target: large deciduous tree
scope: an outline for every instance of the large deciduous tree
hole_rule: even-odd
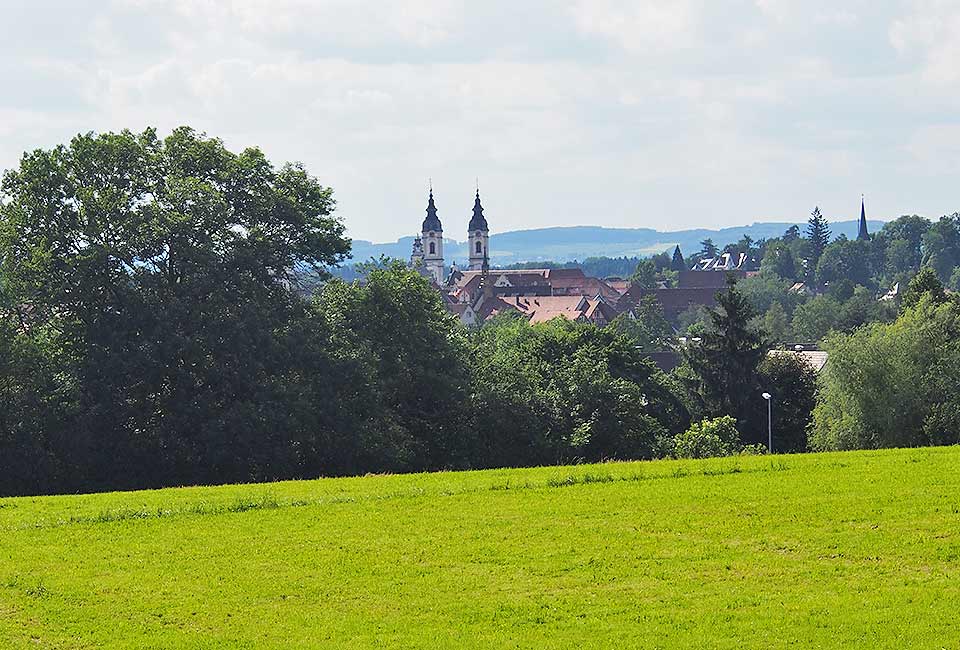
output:
[[[953,215],[941,217],[939,221],[933,224],[923,235],[922,247],[924,264],[934,269],[942,282],[947,282],[950,278],[953,271],[960,263],[960,213],[954,213]]]
[[[914,307],[926,294],[936,305],[945,302],[947,298],[943,285],[940,281],[935,270],[929,267],[924,267],[912,278],[901,300],[901,309],[908,309]]]
[[[646,295],[641,298],[632,312],[625,312],[619,315],[610,323],[609,327],[628,338],[630,342],[644,352],[663,351],[671,349],[671,341],[674,336],[674,330],[665,317],[660,303],[654,295]]]
[[[466,332],[456,319],[445,310],[439,294],[419,272],[407,268],[398,261],[386,267],[371,269],[363,282],[332,281],[318,295],[315,308],[337,331],[348,332],[358,348],[364,350],[372,361],[375,378],[373,385],[379,436],[369,441],[371,461],[377,469],[438,469],[470,466],[474,450],[469,419],[470,378]]]
[[[70,480],[63,487],[124,487],[188,481],[264,479],[295,474],[307,434],[293,425],[292,382],[308,380],[294,369],[289,333],[306,308],[291,287],[297,268],[323,268],[344,259],[350,249],[341,224],[333,215],[333,195],[298,165],[273,166],[257,148],[233,154],[220,141],[181,127],[162,140],[154,131],[78,135],[68,145],[29,153],[3,178],[0,214],[0,263],[6,307],[16,316],[21,335],[49,332],[56,338],[60,378],[73,386],[75,417],[70,426]]]
[[[871,286],[870,254],[869,256],[870,243],[857,240],[849,240],[842,237],[824,247],[816,267],[816,274],[817,282],[821,285],[833,285],[841,281],[848,281],[854,285]]]
[[[546,323],[531,325],[521,319],[501,318],[481,328],[474,336],[477,377],[474,402],[476,422],[484,456],[490,465],[539,464],[585,460],[648,458],[659,452],[664,441],[688,424],[688,416],[680,401],[676,398],[665,375],[652,365],[634,343],[611,328],[604,329],[559,318]]]
[[[761,388],[772,395],[773,447],[778,452],[802,452],[807,450],[807,431],[812,419],[812,413],[816,403],[816,373],[806,360],[791,352],[774,352],[767,356],[761,363],[758,369]],[[756,401],[759,413],[757,417],[762,421],[766,415],[766,404]]]
[[[876,323],[847,334],[833,334],[826,342],[829,360],[821,379],[819,402],[814,411],[814,425],[810,444],[816,450],[893,447],[932,444],[954,444],[960,441],[960,394],[956,387],[955,370],[960,359],[960,314],[954,301],[939,303],[926,293],[913,307],[907,308],[893,324]]]

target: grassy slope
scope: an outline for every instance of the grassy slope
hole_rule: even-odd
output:
[[[960,448],[922,450],[646,463],[349,479],[35,499],[0,499],[0,648],[192,648],[725,647],[957,647],[960,636],[955,620],[960,594]]]

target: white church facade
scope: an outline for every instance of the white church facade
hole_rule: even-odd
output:
[[[422,269],[424,273],[440,287],[446,282],[443,246],[443,231],[431,187],[426,211],[427,215],[422,224],[421,233],[414,241],[410,262],[411,266]],[[488,262],[489,256],[489,228],[485,218],[478,190],[477,190],[472,216],[468,226],[469,265],[467,270],[478,271],[483,269]]]

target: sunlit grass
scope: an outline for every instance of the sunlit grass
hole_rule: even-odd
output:
[[[957,647],[960,637],[955,621],[960,594],[960,448],[601,465],[358,478],[40,498],[0,499],[0,648],[338,648],[811,647]]]

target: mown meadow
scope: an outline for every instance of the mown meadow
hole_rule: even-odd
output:
[[[88,495],[0,499],[0,648],[584,648],[957,647],[960,638],[955,616],[960,590],[960,447],[611,464],[492,471],[385,476]]]

